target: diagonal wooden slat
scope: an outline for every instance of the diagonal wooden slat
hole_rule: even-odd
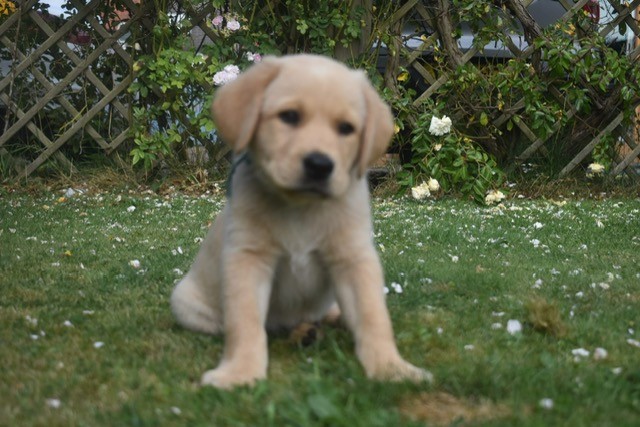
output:
[[[104,137],[89,124],[85,127],[89,135],[103,148],[108,148],[109,146]],[[38,82],[47,90],[51,90],[54,86],[37,68],[33,68],[32,73]],[[61,96],[56,99],[66,111],[73,117],[79,116],[80,114],[74,106],[63,96]],[[2,41],[7,45],[12,47],[20,60],[24,60],[25,56],[23,53],[18,50],[14,43],[2,36]]]
[[[41,45],[31,53],[27,59],[16,66],[14,70],[16,76],[33,65],[35,61],[61,38],[79,24],[82,20],[99,2],[99,0],[92,0],[88,6],[74,15],[59,29]],[[10,84],[12,78],[11,74],[0,80],[0,93]],[[37,14],[37,12],[29,11],[30,15],[32,12]]]
[[[88,65],[84,70],[83,74],[103,95],[109,93],[109,89],[105,85],[100,78],[95,75]],[[56,44],[77,67],[84,61],[75,54],[64,41],[58,40]],[[35,12],[31,12],[30,16],[49,37],[53,36],[54,32],[46,22]],[[128,109],[115,99],[114,105],[124,118],[128,116]],[[110,40],[105,36],[105,40],[109,44],[108,48],[118,44],[116,40]]]
[[[26,127],[45,147],[50,147],[53,143],[40,128],[37,127],[33,122],[29,122]],[[17,117],[21,117],[25,114],[19,107],[15,105],[9,97],[4,93],[0,93],[0,100],[11,109],[15,113]],[[64,166],[70,171],[74,172],[77,170],[74,166],[62,152],[56,151],[53,156]]]
[[[132,76],[129,76],[118,84],[108,95],[103,98],[83,116],[77,121],[62,135],[52,144],[43,151],[33,162],[29,164],[25,170],[25,174],[29,175],[48,158],[51,154],[57,150],[73,136],[78,130],[82,129],[85,125],[120,93],[128,87],[132,80]]]
[[[593,149],[600,141],[604,137],[608,134],[612,132],[622,121],[624,117],[624,113],[620,112],[610,123],[610,124],[603,129],[590,143],[585,146],[571,162],[560,171],[559,176],[562,177],[566,175],[570,172],[583,160],[590,154]]]
[[[104,41],[79,64],[61,81],[32,107],[26,112],[24,116],[12,125],[0,138],[0,147],[29,121],[33,118],[35,114],[59,94],[65,88],[70,85],[73,80],[110,47],[113,42],[128,31],[130,26],[136,21],[133,19],[124,24],[108,39]],[[117,94],[127,89],[120,84],[116,86],[119,89]],[[109,94],[112,101],[115,97],[113,89]],[[122,81],[129,81],[132,79],[128,78]]]

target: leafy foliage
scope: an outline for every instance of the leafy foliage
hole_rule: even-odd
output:
[[[399,183],[406,188],[413,187],[419,182],[434,178],[439,182],[442,189],[446,192],[454,190],[471,197],[479,203],[483,203],[487,191],[498,187],[505,182],[505,174],[498,166],[494,158],[490,155],[471,139],[455,130],[443,136],[434,136],[429,131],[429,122],[433,116],[433,112],[429,111],[424,113],[419,117],[418,122],[412,133],[412,146],[414,154],[411,161],[399,175]]]

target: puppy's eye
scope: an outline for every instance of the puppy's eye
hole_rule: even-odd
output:
[[[347,122],[342,122],[338,124],[338,132],[340,135],[347,136],[353,133],[355,130],[354,126],[351,123]]]
[[[298,111],[294,110],[284,110],[278,114],[278,117],[285,123],[289,125],[294,126],[298,125],[300,122],[300,114]]]

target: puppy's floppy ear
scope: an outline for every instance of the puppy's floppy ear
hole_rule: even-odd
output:
[[[235,80],[226,84],[217,90],[212,106],[212,113],[218,132],[222,139],[226,143],[237,153],[245,150],[253,136],[259,120],[265,89],[276,76],[280,67],[278,59],[273,57],[267,57],[263,61],[252,66]]]
[[[362,73],[362,83],[363,91],[366,103],[366,114],[365,125],[362,136],[357,164],[357,172],[359,177],[363,176],[366,172],[367,168],[373,164],[377,159],[385,153],[389,145],[393,135],[394,127],[393,117],[389,106],[384,102],[376,91],[369,82],[365,75]]]

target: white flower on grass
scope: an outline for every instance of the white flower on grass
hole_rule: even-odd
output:
[[[544,398],[539,401],[539,406],[544,409],[549,410],[553,409],[554,405],[554,401],[552,399],[548,398]]]
[[[514,335],[515,335],[522,332],[522,325],[520,321],[513,319],[509,319],[511,320],[508,320],[506,329],[509,334]]]
[[[67,320],[66,319],[63,323],[63,326],[68,327],[73,327],[73,325],[71,321]]]
[[[530,242],[533,244],[534,248],[538,248],[540,245],[540,241],[537,239],[532,239]]]
[[[104,346],[104,342],[98,341],[96,342],[94,342],[93,347],[97,349],[98,349]]]
[[[450,132],[452,124],[451,118],[445,115],[440,119],[434,116],[433,116],[431,120],[429,129],[429,133],[435,136],[441,136],[446,134]]]
[[[25,319],[29,325],[36,326],[38,325],[38,320],[37,318],[33,318],[29,315],[27,315],[26,314]]]
[[[141,266],[141,264],[139,260],[135,259],[130,261],[129,260],[129,265],[135,269],[139,269]]]
[[[438,181],[434,178],[430,178],[427,183],[428,188],[430,192],[436,192],[440,189],[440,185]]]
[[[602,164],[596,163],[595,162],[590,164],[587,168],[587,177],[592,177],[596,175],[600,175],[604,173],[605,168]]]
[[[399,283],[393,282],[392,281],[391,285],[390,285],[397,294],[401,294],[403,291],[402,287]]]
[[[127,209],[127,212],[132,213],[130,212],[134,212],[136,209],[136,207],[132,205],[133,206],[129,206]]]
[[[235,65],[227,65],[220,71],[214,74],[213,81],[216,86],[221,86],[230,82],[236,79],[240,73],[239,68]]]
[[[608,353],[606,349],[599,347],[595,349],[594,352],[593,356],[595,360],[603,360],[607,358],[608,357]]]
[[[536,229],[540,229],[544,227],[544,225],[543,224],[539,222],[535,222],[533,225],[534,228]]]
[[[450,255],[451,260],[453,263],[457,263],[459,260],[459,256],[455,255]]]
[[[428,197],[430,197],[431,194],[429,189],[429,185],[427,183],[423,183],[411,189],[411,191],[412,197],[416,200],[422,200]]]
[[[542,279],[537,279],[532,287],[535,289],[540,289],[543,283]]]
[[[609,284],[604,282],[599,282],[601,283],[593,283],[591,284],[591,288],[594,289],[597,287],[598,287],[603,290],[607,290],[610,289],[610,285]]]
[[[584,358],[588,357],[591,353],[589,351],[583,348],[576,348],[578,349],[573,349],[571,352],[574,357],[574,361],[577,362],[581,361]]]
[[[504,326],[500,323],[498,322],[491,324],[491,329],[496,330],[502,329],[503,327]]]
[[[630,338],[625,341],[629,344],[629,345],[640,348],[640,341],[633,339]]]
[[[468,351],[474,350],[475,348],[476,347],[472,344],[468,344],[464,346],[464,349]]]
[[[51,408],[56,409],[60,407],[61,406],[61,402],[59,399],[55,398],[49,398],[45,400],[47,406]]]
[[[491,190],[486,194],[485,199],[485,204],[490,205],[495,203],[499,203],[503,200],[505,199],[505,194],[498,190]]]
[[[94,310],[84,310],[82,311],[83,315],[92,315],[94,314]]]

